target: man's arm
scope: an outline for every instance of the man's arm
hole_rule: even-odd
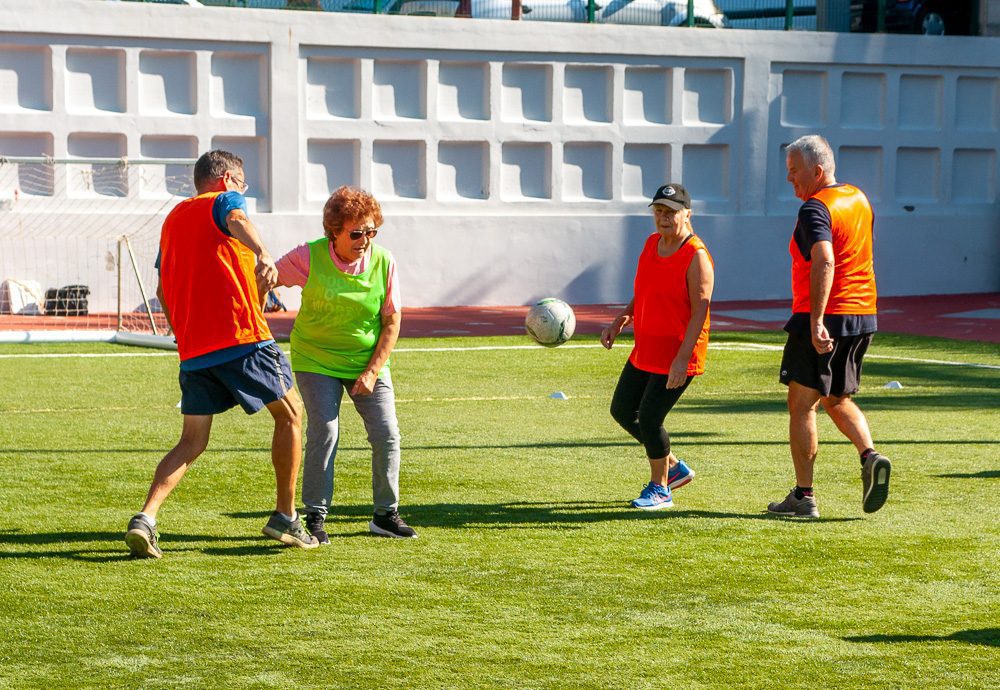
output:
[[[258,262],[256,269],[256,274],[258,290],[262,298],[272,288],[277,284],[278,272],[273,258],[264,246],[254,225],[242,209],[233,209],[226,217],[228,233],[246,246],[257,256]]]
[[[164,297],[164,293],[162,287],[162,283],[158,274],[158,280],[156,290],[156,297],[159,302],[161,310],[165,317],[169,328],[172,333],[174,329],[171,322],[169,312]]]
[[[812,247],[810,253],[810,332],[813,344],[818,353],[825,353],[833,350],[833,342],[823,322],[823,317],[832,287],[834,275],[834,255],[831,241],[816,241]]]

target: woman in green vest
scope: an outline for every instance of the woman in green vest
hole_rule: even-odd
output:
[[[297,247],[277,261],[280,285],[302,287],[301,306],[291,333],[292,368],[308,415],[302,489],[307,528],[323,544],[330,544],[324,524],[333,496],[335,458],[339,439],[339,414],[345,389],[365,424],[372,451],[374,517],[368,527],[373,535],[415,539],[416,533],[399,516],[400,435],[395,408],[395,399],[389,368],[389,356],[397,341],[401,322],[401,305],[395,261],[389,251],[373,242],[383,219],[379,202],[368,192],[344,185],[335,191],[325,204],[323,215],[324,236]]]

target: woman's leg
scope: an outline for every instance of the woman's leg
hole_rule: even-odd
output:
[[[639,409],[650,374],[635,367],[630,361],[626,361],[612,398],[610,413],[617,423],[639,442],[643,443],[638,420]]]
[[[649,374],[638,408],[636,424],[650,463],[651,481],[666,486],[670,462],[672,458],[669,435],[663,425],[666,416],[689,385],[693,377],[689,377],[683,385],[677,388],[666,388],[666,375]]]
[[[302,498],[306,511],[324,516],[328,513],[332,500],[334,485],[334,464],[339,438],[339,412],[343,395],[344,385],[339,379],[320,374],[305,372],[296,372],[295,377],[306,411],[306,443],[303,467]]]
[[[364,423],[372,450],[372,489],[374,512],[380,515],[392,513],[397,510],[399,502],[399,477],[401,448],[401,440],[396,413],[394,391],[390,375],[386,374],[378,379],[371,395],[351,397],[356,408]]]

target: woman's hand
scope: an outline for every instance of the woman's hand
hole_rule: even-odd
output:
[[[615,340],[632,318],[624,314],[618,316],[611,324],[603,329],[601,334],[600,341],[603,346],[607,349],[611,349]]]
[[[678,355],[671,364],[666,384],[666,388],[670,389],[682,386],[687,380],[688,358],[682,358]]]
[[[364,396],[371,395],[378,378],[377,373],[366,370],[355,382],[350,392],[351,396]]]

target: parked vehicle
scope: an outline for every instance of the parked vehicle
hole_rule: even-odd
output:
[[[688,23],[688,0],[612,0],[596,15],[596,21],[600,23],[654,25],[669,26],[682,26]],[[694,25],[707,28],[725,28],[725,17],[711,0],[696,0],[694,7]]]
[[[885,31],[895,33],[908,33],[928,35],[974,35],[977,27],[974,0],[885,0]],[[851,7],[852,13],[851,31],[872,32],[878,31],[878,0],[853,0]]]
[[[595,23],[640,24],[679,26],[687,24],[688,0],[597,0],[594,10]],[[588,18],[587,0],[522,0],[522,20],[540,21],[586,22]],[[459,9],[459,0],[399,0],[390,11],[400,14],[454,17]],[[512,0],[469,0],[468,7],[472,18],[512,19]],[[724,26],[724,18],[711,0],[695,0],[695,25],[719,28]]]

